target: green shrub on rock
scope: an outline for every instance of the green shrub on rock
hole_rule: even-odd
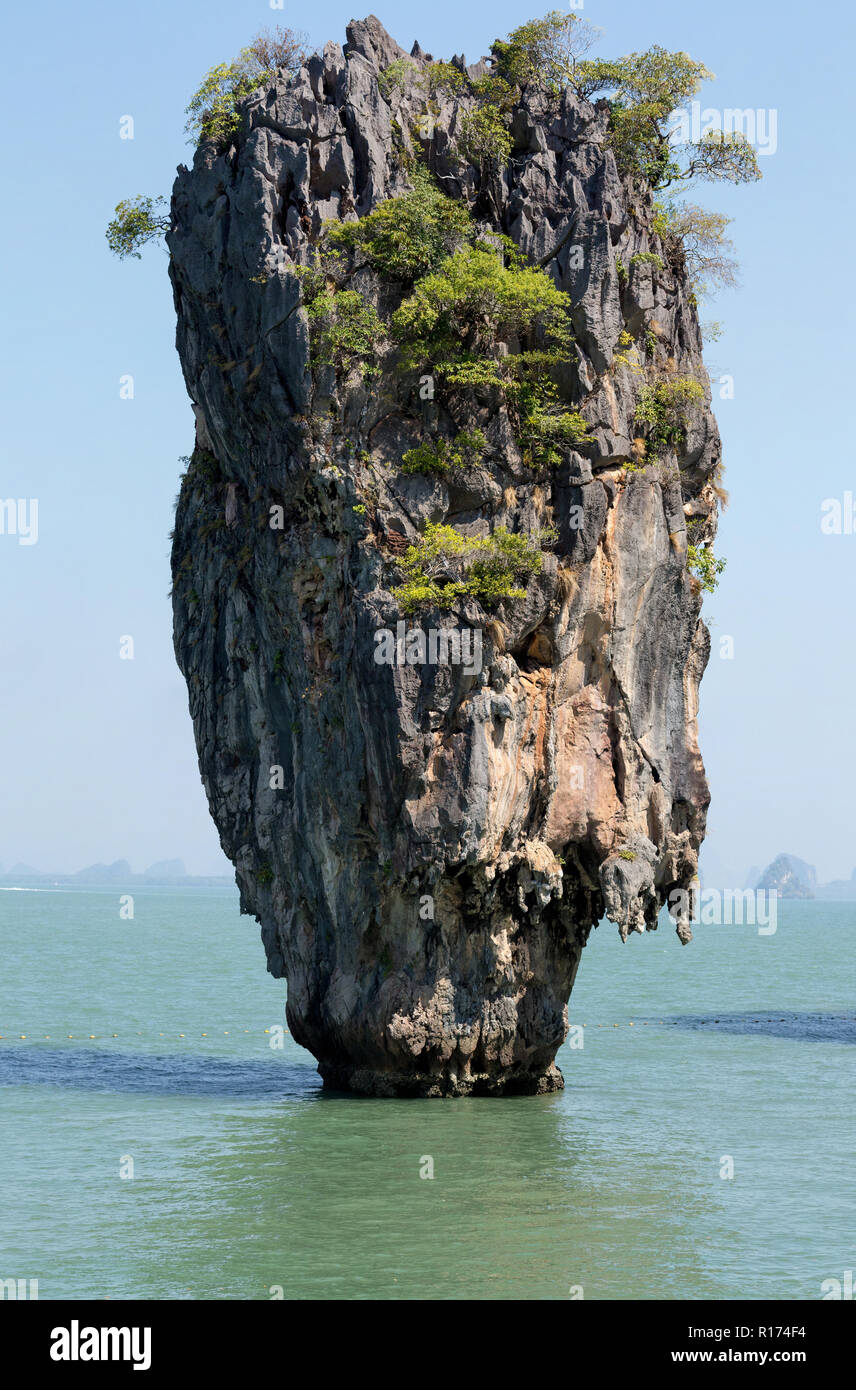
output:
[[[648,251],[636,253],[630,257],[630,266],[643,265],[650,265],[657,271],[662,271],[664,268],[664,263],[662,258],[659,254]]]
[[[335,223],[326,228],[327,241],[333,247],[362,252],[369,264],[386,278],[410,283],[435,269],[449,255],[474,236],[474,225],[464,204],[446,195],[436,186],[427,170],[417,166],[411,172],[412,190],[382,203],[373,211],[358,221]]]
[[[441,91],[445,91],[452,95],[456,95],[467,86],[467,79],[464,73],[452,63],[441,61],[435,61],[426,66],[425,73],[429,93],[433,96]]]
[[[448,610],[462,599],[473,598],[489,607],[503,600],[525,597],[525,589],[520,587],[520,581],[540,571],[543,563],[542,545],[555,541],[555,531],[547,528],[530,537],[499,527],[488,537],[466,537],[449,525],[429,523],[417,544],[409,547],[400,564],[406,581],[392,592],[404,613],[412,613],[427,606]]]
[[[592,441],[587,423],[579,412],[560,408],[555,405],[542,404],[534,407],[522,421],[518,436],[523,452],[524,462],[535,469],[557,466],[565,460],[569,451]]]
[[[273,81],[279,68],[296,73],[304,58],[305,36],[280,25],[275,31],[261,31],[248,46],[242,49],[236,59],[229,63],[218,63],[209,70],[186,108],[187,121],[185,129],[194,144],[202,140],[212,140],[219,148],[226,148],[240,125],[239,103],[254,90]]]
[[[380,73],[378,79],[378,86],[383,97],[389,101],[396,92],[403,93],[406,87],[409,75],[419,75],[419,67],[411,58],[401,57],[389,63]]]
[[[379,369],[373,360],[379,344],[384,336],[384,326],[372,304],[356,291],[341,290],[333,293],[321,292],[305,304],[310,326],[312,348],[311,359],[314,366],[334,366],[338,371],[347,372],[360,360],[364,363],[363,372],[368,376],[376,375]]]
[[[463,158],[483,171],[503,166],[510,156],[513,144],[506,117],[499,106],[488,103],[477,108],[462,118],[460,130],[456,140],[456,149]]]
[[[687,545],[687,569],[698,580],[704,592],[713,593],[717,586],[720,576],[726,565],[726,560],[716,558],[712,550],[707,546]]]
[[[423,441],[402,455],[402,471],[406,473],[433,473],[444,474],[456,469],[462,469],[476,465],[487,450],[487,441],[481,429],[460,431],[453,440],[441,437],[433,441]]]
[[[492,49],[498,75],[517,86],[541,85],[556,93],[574,82],[580,60],[592,45],[599,32],[597,28],[574,14],[553,10],[542,18],[529,21],[513,30],[505,40],[495,40]]]
[[[569,296],[557,288],[549,275],[539,268],[505,264],[501,252],[494,246],[481,243],[460,249],[431,274],[421,279],[393,316],[392,327],[400,341],[409,346],[412,361],[435,361],[446,352],[457,358],[462,349],[472,354],[494,352],[499,340],[533,334],[539,327],[552,335],[568,329]]]
[[[150,242],[160,240],[169,228],[170,220],[168,215],[155,212],[158,207],[165,205],[166,201],[163,197],[153,198],[139,194],[134,198],[123,200],[116,206],[114,218],[107,224],[106,235],[109,248],[119,259],[132,258],[140,259],[140,248]]]
[[[669,448],[680,450],[685,442],[688,409],[704,400],[704,390],[698,381],[688,376],[680,376],[673,379],[644,387],[640,395],[635,415],[637,422],[648,426],[648,442],[654,454],[661,454]]]

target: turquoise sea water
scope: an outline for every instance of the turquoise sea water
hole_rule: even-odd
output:
[[[256,922],[240,917],[232,890],[137,888],[133,921],[119,919],[119,890],[0,891],[0,1115],[0,1278],[38,1278],[40,1298],[76,1298],[284,1298],[564,1299],[581,1286],[586,1299],[820,1298],[821,1282],[856,1268],[854,1073],[856,903],[782,903],[777,933],[761,937],[753,926],[699,926],[693,944],[682,949],[670,926],[622,945],[613,926],[601,926],[586,949],[569,1010],[572,1024],[585,1024],[583,1049],[559,1051],[566,1091],[548,1097],[443,1101],[379,1101],[322,1094],[312,1058],[289,1039],[276,1051],[266,1030],[284,1024],[284,984],[267,976]]]

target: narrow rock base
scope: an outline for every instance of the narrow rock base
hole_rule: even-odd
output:
[[[511,1069],[494,1073],[464,1074],[451,1071],[439,1073],[401,1072],[372,1070],[349,1065],[320,1063],[318,1069],[326,1089],[368,1096],[392,1098],[457,1098],[471,1096],[523,1096],[540,1095],[562,1090],[565,1085],[561,1070],[554,1064],[541,1073]]]

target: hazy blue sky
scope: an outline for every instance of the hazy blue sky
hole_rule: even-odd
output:
[[[135,870],[160,857],[183,856],[192,872],[226,871],[199,778],[183,684],[172,659],[167,539],[181,464],[193,443],[193,423],[174,347],[174,316],[163,251],[121,265],[108,254],[103,230],[118,199],[141,192],[169,194],[177,163],[190,160],[182,109],[207,67],[234,54],[259,28],[282,21],[309,30],[313,43],[344,39],[351,6],[328,1],[274,10],[260,0],[146,0],[146,4],[84,3],[10,7],[3,24],[6,212],[0,227],[5,332],[2,339],[3,440],[0,498],[39,499],[38,543],[0,535],[3,617],[2,808],[0,862],[25,861],[64,872],[98,859],[129,858]],[[856,736],[850,715],[856,663],[850,625],[856,536],[821,534],[821,503],[856,488],[849,420],[853,350],[852,20],[850,6],[807,9],[733,0],[710,4],[587,1],[580,13],[605,29],[599,51],[614,55],[658,43],[702,59],[719,79],[702,93],[705,106],[776,110],[778,150],[762,162],[764,182],[740,189],[702,188],[698,199],[733,215],[743,285],[705,308],[703,317],[722,319],[725,335],[707,354],[712,366],[734,376],[734,400],[713,399],[724,440],[730,507],[722,521],[718,548],[729,563],[718,593],[704,605],[713,626],[714,654],[702,688],[702,747],[712,787],[710,851],[733,877],[787,849],[816,864],[822,878],[849,874],[856,861],[852,809]],[[464,50],[470,61],[542,6],[505,0],[403,4],[388,0],[379,17],[406,48],[417,38],[436,58]],[[122,635],[134,638],[135,660],[118,659]],[[119,399],[122,375],[134,375],[135,399]],[[734,660],[717,656],[724,634],[734,637]],[[118,138],[124,115],[134,116],[134,140]]]

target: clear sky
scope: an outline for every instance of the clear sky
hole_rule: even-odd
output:
[[[280,22],[308,30],[314,44],[343,39],[352,8],[332,0],[271,10],[266,0],[146,0],[145,5],[49,3],[8,8],[4,21],[5,214],[0,224],[3,310],[1,498],[39,499],[37,544],[0,534],[0,580],[3,598],[0,861],[63,871],[125,856],[137,870],[158,858],[183,856],[191,872],[227,872],[200,783],[185,692],[172,655],[167,543],[182,457],[191,451],[194,426],[174,347],[174,318],[165,252],[151,248],[141,262],[118,263],[107,251],[103,230],[118,199],[142,192],[169,194],[177,163],[191,160],[183,132],[185,104],[208,66],[231,57],[260,28]],[[743,284],[703,308],[725,326],[708,362],[734,378],[734,399],[713,400],[723,436],[731,505],[722,520],[718,550],[729,562],[719,590],[705,605],[715,651],[702,688],[702,746],[712,788],[710,851],[730,885],[784,849],[815,863],[822,879],[849,875],[856,862],[852,805],[856,731],[850,717],[856,660],[850,627],[856,536],[821,533],[821,503],[856,490],[856,467],[848,434],[853,352],[852,10],[847,4],[812,10],[764,1],[720,0],[715,4],[589,0],[578,12],[605,30],[598,51],[611,56],[659,43],[701,59],[718,77],[701,95],[705,105],[777,112],[777,151],[761,160],[763,182],[737,189],[702,187],[696,198],[733,216]],[[510,28],[544,11],[534,0],[434,0],[430,5],[377,0],[378,17],[406,48],[416,39],[437,58],[463,51],[472,62]],[[133,375],[134,399],[120,399],[120,377]],[[133,116],[134,140],[120,139],[120,119]],[[134,640],[134,660],[119,659],[122,636]],[[734,659],[718,657],[722,636],[733,637]]]

